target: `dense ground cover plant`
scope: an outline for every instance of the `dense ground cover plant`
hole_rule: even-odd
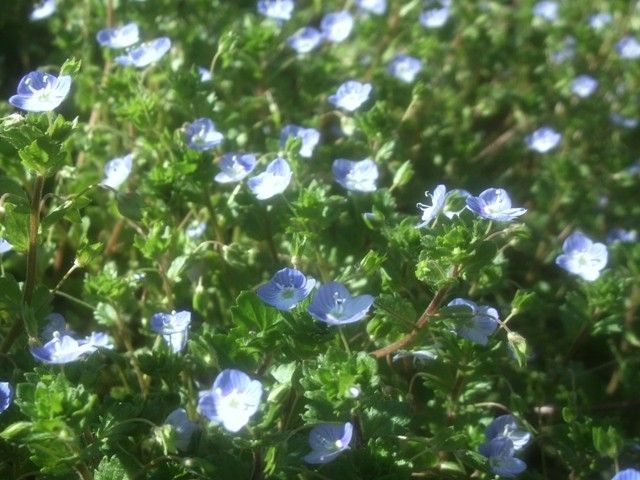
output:
[[[4,41],[0,48],[0,297],[0,474],[1,478],[162,479],[167,478],[388,479],[413,478],[634,479],[640,475],[638,373],[640,283],[638,126],[639,112],[640,3],[625,1],[491,1],[143,0],[11,1],[0,20]]]

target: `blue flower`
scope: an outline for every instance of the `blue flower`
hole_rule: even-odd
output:
[[[132,170],[133,154],[129,154],[123,157],[118,157],[111,160],[105,164],[104,171],[104,178],[100,184],[104,186],[116,189],[126,181]]]
[[[306,277],[303,273],[295,269],[285,268],[278,271],[269,282],[257,288],[256,293],[264,302],[280,310],[285,311],[291,310],[301,301],[306,298],[314,287],[316,283],[315,279]]]
[[[225,183],[238,182],[245,178],[248,174],[252,172],[257,163],[256,158],[254,154],[228,153],[223,155],[220,164],[220,171],[214,178],[215,181],[219,183]]]
[[[422,210],[421,223],[416,226],[416,228],[420,228],[426,226],[433,221],[442,210],[443,210],[447,196],[445,185],[439,184],[434,190],[431,195],[428,191],[424,193],[427,198],[431,197],[432,201],[432,205],[430,206],[420,203],[417,204],[417,207]]]
[[[194,422],[190,421],[185,409],[181,408],[177,408],[168,415],[164,422],[164,423],[172,426],[176,433],[176,446],[178,450],[185,451],[188,449],[193,433],[197,430],[197,426]]]
[[[439,0],[441,1],[431,2],[434,8],[428,8],[421,13],[419,19],[420,23],[426,28],[433,29],[442,27],[447,21],[450,15],[451,0]]]
[[[531,438],[530,433],[525,430],[520,429],[513,415],[503,415],[495,418],[489,426],[485,430],[485,436],[488,442],[498,437],[504,437],[511,440],[514,450],[519,450],[525,447],[529,442]],[[483,444],[480,448],[480,453],[488,457],[482,450],[490,450]]]
[[[1,255],[10,251],[13,249],[13,246],[5,239],[1,237],[0,238],[0,255]]]
[[[323,39],[322,33],[314,27],[303,27],[297,31],[287,39],[288,45],[300,54],[308,53],[320,45]]]
[[[590,96],[594,93],[598,86],[598,81],[589,75],[579,75],[574,78],[571,84],[571,92],[580,97],[585,98]]]
[[[575,53],[576,39],[572,36],[568,36],[564,38],[561,48],[551,53],[550,57],[552,61],[559,64],[564,62],[574,57]]]
[[[607,247],[601,243],[595,243],[581,232],[577,231],[566,238],[563,244],[563,253],[556,258],[555,263],[568,272],[579,276],[585,280],[590,281],[596,280],[599,276],[601,270],[606,266],[608,255]]]
[[[514,457],[514,447],[512,442],[509,438],[503,437],[496,437],[481,447],[481,454],[488,458],[489,467],[494,474],[508,478],[512,478],[526,470],[526,464],[521,460]]]
[[[267,166],[266,171],[249,179],[247,185],[257,199],[262,200],[270,198],[284,191],[290,182],[292,174],[289,164],[282,157],[278,157]]]
[[[17,94],[10,97],[9,102],[14,106],[23,110],[33,112],[41,112],[50,111],[59,106],[69,93],[71,84],[71,77],[66,75],[57,76],[37,71],[29,73],[20,80],[17,89]]]
[[[560,133],[547,126],[539,128],[525,138],[525,142],[530,149],[540,153],[546,153],[557,147],[562,137]]]
[[[328,282],[319,288],[308,308],[308,312],[315,318],[330,325],[340,325],[355,322],[362,319],[368,312],[374,301],[374,297],[370,295],[363,295],[352,297],[344,285],[336,282]]]
[[[589,16],[588,23],[591,28],[595,30],[600,30],[612,22],[613,18],[609,12],[599,12]]]
[[[619,56],[624,59],[636,59],[640,58],[640,43],[635,37],[629,36],[625,36],[615,44],[615,49]]]
[[[352,30],[354,23],[352,15],[346,11],[339,11],[326,14],[322,19],[320,25],[321,32],[326,40],[336,43],[344,41],[348,37]]]
[[[93,332],[79,342],[82,344],[93,348],[94,350],[98,348],[113,349],[114,346],[109,335],[103,332]]]
[[[423,65],[422,61],[409,55],[400,54],[393,57],[393,58],[388,65],[388,71],[396,78],[406,83],[412,83],[417,75],[422,69]]]
[[[538,2],[533,6],[533,10],[532,12],[534,16],[550,22],[557,20],[559,7],[556,1],[544,0]]]
[[[335,159],[332,165],[332,169],[336,182],[348,190],[363,192],[371,192],[376,190],[376,182],[379,175],[377,166],[373,160],[367,158],[360,161],[353,161],[345,159]]]
[[[181,311],[179,312],[173,311],[170,313],[157,313],[152,316],[150,320],[150,326],[152,330],[161,335],[167,344],[171,349],[173,353],[180,353],[185,347],[188,339],[189,327],[191,320],[191,312],[187,311]]]
[[[12,401],[13,397],[13,389],[11,385],[7,382],[0,382],[0,413],[4,412],[10,405]]]
[[[614,125],[625,128],[630,129],[637,127],[639,122],[638,119],[631,117],[625,117],[616,112],[612,112],[610,115],[610,119]]]
[[[309,444],[312,451],[304,457],[305,462],[312,464],[325,464],[333,460],[348,449],[353,435],[353,425],[349,422],[339,425],[333,424],[322,424],[315,427],[310,431],[309,438]]]
[[[96,347],[83,341],[79,341],[68,335],[62,335],[58,332],[54,332],[52,340],[40,347],[31,347],[30,351],[35,359],[46,364],[63,364],[75,361],[84,355],[89,354],[95,351]]]
[[[361,9],[377,15],[381,15],[384,14],[387,8],[387,0],[356,0],[356,5]]]
[[[628,243],[632,243],[637,241],[637,231],[633,230],[628,230],[621,228],[614,228],[609,231],[607,238],[607,243],[612,244],[616,242]]]
[[[486,346],[488,342],[488,337],[498,328],[498,313],[496,309],[486,306],[479,306],[474,302],[466,299],[458,298],[454,298],[447,306],[451,307],[458,306],[464,307],[464,310],[471,310],[464,317],[459,319],[460,324],[456,329],[456,333],[460,336],[480,345]]]
[[[504,189],[489,188],[480,193],[478,197],[469,196],[466,199],[467,208],[481,217],[487,219],[502,222],[514,220],[528,211],[523,208],[512,208],[510,197]]]
[[[138,68],[142,68],[156,62],[170,50],[171,46],[171,40],[167,37],[159,37],[159,38],[143,43],[137,47],[128,51],[126,54],[115,57],[115,62],[124,66],[134,66]]]
[[[48,342],[54,338],[54,334],[57,332],[61,335],[75,336],[74,332],[70,330],[67,330],[65,318],[61,314],[57,313],[51,313],[45,318],[48,322],[43,329],[40,335],[43,342]]]
[[[640,471],[639,471],[635,469],[626,469],[618,472],[611,480],[640,480]]]
[[[280,141],[280,147],[283,148],[290,137],[299,138],[302,142],[299,152],[300,156],[307,158],[311,157],[314,149],[320,140],[320,134],[318,130],[311,128],[306,128],[296,125],[290,125],[285,126],[281,132]]]
[[[30,21],[36,21],[44,19],[52,15],[56,10],[56,4],[55,0],[44,0],[36,5],[33,9],[29,17]]]
[[[190,224],[185,230],[186,237],[193,239],[197,239],[201,237],[204,233],[206,228],[206,222],[201,222],[195,221]]]
[[[360,107],[363,103],[367,101],[370,95],[372,88],[371,84],[350,80],[343,83],[334,94],[328,97],[329,102],[339,108],[349,111],[353,111]]]
[[[207,417],[213,423],[222,424],[229,432],[237,432],[248,423],[251,416],[255,414],[259,406],[262,394],[262,386],[260,382],[252,379],[241,371],[233,369],[225,369],[216,378],[211,389],[199,392],[198,411]]]
[[[293,0],[258,0],[257,7],[259,13],[270,18],[280,21],[289,20],[294,9],[294,4]]]
[[[185,127],[185,134],[187,145],[189,148],[200,151],[205,151],[213,148],[221,143],[223,139],[223,134],[217,131],[214,122],[208,118],[199,118]]]
[[[137,23],[130,23],[120,27],[114,28],[108,28],[101,30],[97,33],[96,38],[99,44],[105,47],[116,49],[126,48],[139,42],[139,29]]]
[[[207,82],[211,80],[212,80],[212,75],[209,69],[202,67],[198,67],[197,69],[199,76],[201,82]]]

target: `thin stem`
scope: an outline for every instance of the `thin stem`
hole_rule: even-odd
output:
[[[379,359],[385,357],[410,344],[418,335],[422,329],[428,325],[430,318],[436,314],[449,290],[449,285],[445,285],[438,290],[429,304],[423,313],[417,321],[412,331],[400,339],[382,348],[376,350],[370,353],[374,357]],[[455,266],[452,275],[453,278],[457,277],[459,270]]]
[[[74,262],[73,264],[70,268],[64,275],[52,291],[52,293],[54,293],[60,289],[62,285],[75,270],[81,267],[81,265],[75,261]]]
[[[56,295],[60,296],[69,300],[90,310],[94,311],[97,308],[73,296],[62,291],[54,291],[53,293]]]
[[[351,350],[347,339],[344,333],[342,326],[339,326],[338,329],[340,338],[341,338],[343,344],[348,355],[351,356]]]
[[[28,245],[26,275],[23,293],[23,302],[27,304],[31,303],[36,282],[38,236],[38,232],[40,221],[40,211],[43,187],[45,179],[43,175],[38,174],[35,179],[31,202],[29,225],[29,241]],[[20,335],[25,327],[24,319],[17,315],[12,326],[0,347],[0,353],[7,353],[15,341]]]

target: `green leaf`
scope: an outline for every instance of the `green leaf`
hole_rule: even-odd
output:
[[[24,253],[28,250],[29,236],[29,214],[22,211],[22,209],[11,204],[5,204],[5,215],[4,224],[5,230],[4,237],[13,247],[16,251]]]
[[[623,444],[623,440],[613,426],[609,426],[606,430],[602,427],[594,427],[592,430],[593,444],[596,450],[602,455],[613,459],[618,457],[621,448]]]
[[[121,461],[115,455],[110,457],[103,457],[94,473],[93,480],[112,480],[116,479],[121,480],[131,480],[131,478],[125,469]]]
[[[119,192],[117,195],[117,207],[120,214],[132,220],[137,221],[141,220],[144,203],[142,197],[136,193],[132,192]]]
[[[231,308],[231,314],[235,325],[248,332],[262,332],[268,329],[278,319],[279,315],[276,309],[266,306],[257,296],[254,292],[245,291],[238,296],[235,306]]]
[[[524,366],[527,362],[527,346],[526,339],[514,331],[510,331],[507,335],[508,342],[519,366]]]

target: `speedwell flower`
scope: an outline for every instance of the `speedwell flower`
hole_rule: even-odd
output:
[[[330,12],[324,16],[321,21],[320,28],[323,35],[326,40],[336,43],[341,42],[347,38],[351,32],[354,24],[353,16],[347,11]]]
[[[525,142],[530,149],[540,153],[546,153],[555,148],[559,143],[562,137],[560,133],[547,126],[539,128],[525,138]]]
[[[139,29],[137,23],[130,23],[120,27],[112,28],[107,28],[99,31],[96,36],[98,43],[103,46],[114,49],[119,49],[128,47],[133,45],[139,41]]]
[[[288,45],[300,54],[308,53],[320,45],[323,39],[322,33],[318,29],[308,26],[298,30],[286,40]]]
[[[467,208],[481,217],[487,219],[502,222],[514,220],[528,211],[523,208],[511,208],[511,200],[507,193],[504,189],[489,188],[480,193],[478,197],[470,196],[466,198]]]
[[[13,249],[13,246],[5,239],[1,237],[0,238],[0,255],[1,255],[10,251]]]
[[[58,332],[54,332],[52,340],[40,347],[31,347],[30,351],[35,359],[46,364],[63,364],[75,361],[86,354],[90,354],[96,350],[96,346],[83,340],[79,341],[68,335],[62,335]]]
[[[13,397],[13,389],[11,385],[7,382],[0,382],[0,413],[4,412],[10,405],[12,401]]]
[[[20,80],[17,89],[17,94],[10,97],[9,102],[14,106],[23,110],[33,112],[41,112],[50,111],[59,106],[69,93],[71,82],[71,77],[66,75],[57,76],[37,71],[29,73]]]
[[[513,456],[515,452],[513,444],[509,438],[503,437],[497,437],[482,446],[480,453],[488,458],[489,466],[493,473],[500,476],[508,478],[512,478],[526,470],[526,464],[521,460]]]
[[[335,282],[328,282],[319,288],[308,308],[308,312],[315,318],[330,325],[340,325],[355,322],[362,319],[368,312],[374,301],[374,297],[370,295],[361,295],[353,297],[342,283]]]
[[[598,81],[594,78],[589,75],[583,74],[585,75],[579,75],[575,77],[571,84],[571,92],[576,95],[582,98],[586,98],[592,95],[596,90],[598,85]]]
[[[440,1],[432,2],[434,8],[428,8],[421,13],[419,19],[420,23],[426,28],[433,29],[442,27],[447,21],[450,15],[451,0],[440,0]]]
[[[589,16],[588,23],[591,28],[595,30],[600,30],[612,22],[613,18],[609,12],[599,12]]]
[[[225,183],[238,182],[245,178],[248,174],[252,172],[257,163],[256,158],[254,154],[231,153],[223,154],[220,164],[220,171],[214,178],[215,181],[219,183]]]
[[[190,421],[185,409],[181,408],[177,408],[168,415],[164,422],[164,423],[172,426],[176,433],[176,448],[183,451],[187,450],[193,433],[197,430],[197,426],[194,422]]]
[[[353,161],[345,159],[335,159],[332,165],[332,169],[336,182],[348,190],[363,192],[371,192],[376,190],[376,182],[379,175],[377,166],[372,159],[367,158],[360,161]]]
[[[337,107],[349,111],[353,111],[360,107],[363,103],[367,101],[370,95],[372,88],[371,84],[351,80],[343,83],[338,89],[335,94],[329,96],[328,101]]]
[[[207,82],[211,80],[212,79],[212,75],[209,69],[202,67],[198,67],[197,69],[199,77],[201,82]]]
[[[259,13],[270,18],[280,21],[289,20],[294,9],[294,4],[293,0],[258,0],[257,7]]]
[[[495,418],[489,426],[485,430],[485,435],[487,442],[488,442],[498,437],[505,437],[512,441],[514,450],[519,450],[525,447],[529,442],[531,438],[530,433],[525,430],[520,429],[513,415],[502,415]],[[483,451],[485,444],[480,447],[480,452],[484,455]]]
[[[280,148],[284,147],[289,137],[299,138],[301,140],[302,144],[299,151],[300,156],[307,158],[311,157],[314,149],[320,140],[320,134],[318,130],[311,128],[306,128],[296,125],[289,124],[284,127],[281,133],[280,140]]]
[[[632,469],[626,469],[618,472],[611,480],[640,480],[640,471],[630,468]]]
[[[316,283],[315,279],[306,276],[301,272],[295,269],[285,268],[278,271],[269,282],[261,286],[256,290],[256,294],[266,303],[280,310],[285,311],[291,310],[301,301],[306,298],[314,287]]]
[[[167,53],[171,47],[171,40],[167,37],[159,37],[159,38],[143,43],[137,47],[128,51],[126,54],[115,57],[115,62],[124,66],[134,66],[138,68],[143,68],[157,61]]]
[[[223,134],[217,131],[214,122],[208,118],[200,118],[186,126],[185,131],[186,142],[188,147],[195,150],[202,151],[210,150],[221,143],[224,137]]]
[[[284,191],[290,182],[292,174],[289,164],[282,157],[278,157],[267,166],[265,172],[251,178],[247,182],[248,186],[257,199],[262,200],[270,198]]]
[[[563,244],[563,253],[556,258],[555,263],[562,268],[571,273],[579,276],[585,280],[590,281],[596,280],[599,276],[601,270],[606,266],[608,255],[607,247],[601,243],[596,243],[587,237],[580,231],[576,231],[566,238]]]
[[[608,232],[607,237],[607,244],[612,244],[617,242],[626,243],[632,243],[637,241],[638,235],[636,230],[627,230],[623,228],[613,228]]]
[[[126,181],[132,170],[133,154],[129,154],[123,157],[118,157],[111,160],[105,164],[104,171],[104,178],[101,182],[101,185],[116,189]]]
[[[399,54],[392,59],[388,65],[388,71],[396,78],[406,83],[412,83],[417,75],[422,69],[423,64],[422,61],[409,55]]]
[[[309,438],[309,444],[312,451],[304,457],[305,462],[312,464],[324,464],[331,461],[348,449],[353,435],[353,425],[349,422],[342,424],[322,424],[315,427],[310,431]]]
[[[444,208],[447,195],[445,185],[440,184],[434,189],[433,193],[425,192],[425,196],[432,199],[432,205],[430,206],[421,203],[417,203],[417,207],[422,210],[421,223],[416,226],[417,229],[425,226],[432,222]]]
[[[379,15],[384,14],[387,8],[387,0],[356,0],[356,5],[361,9],[374,14]]]
[[[498,313],[496,309],[486,306],[479,306],[473,301],[461,298],[455,298],[446,306],[461,306],[470,311],[468,315],[458,319],[459,324],[456,329],[456,333],[460,336],[480,345],[486,346],[488,342],[488,337],[498,328]]]
[[[554,1],[548,0],[544,0],[536,3],[533,7],[532,12],[534,16],[550,22],[557,20],[559,7],[558,3]]]
[[[623,116],[617,112],[612,112],[610,115],[610,119],[613,124],[619,127],[630,129],[632,129],[638,126],[639,120],[636,118]]]
[[[211,389],[199,392],[198,411],[207,417],[213,423],[222,424],[229,432],[237,432],[248,422],[250,417],[255,414],[258,408],[262,394],[262,386],[260,382],[252,379],[242,371],[231,369],[225,369],[216,378]]]
[[[152,316],[150,320],[150,326],[152,330],[161,335],[174,354],[182,351],[186,345],[188,338],[189,327],[191,320],[191,312],[187,311],[181,311],[179,312],[173,311],[170,313],[157,313]]]
[[[640,43],[635,37],[631,36],[625,36],[615,44],[615,49],[619,56],[624,59],[636,59],[640,58]]]
[[[36,21],[44,19],[52,15],[56,10],[56,4],[55,0],[44,0],[36,5],[33,9],[29,17],[30,21]]]

